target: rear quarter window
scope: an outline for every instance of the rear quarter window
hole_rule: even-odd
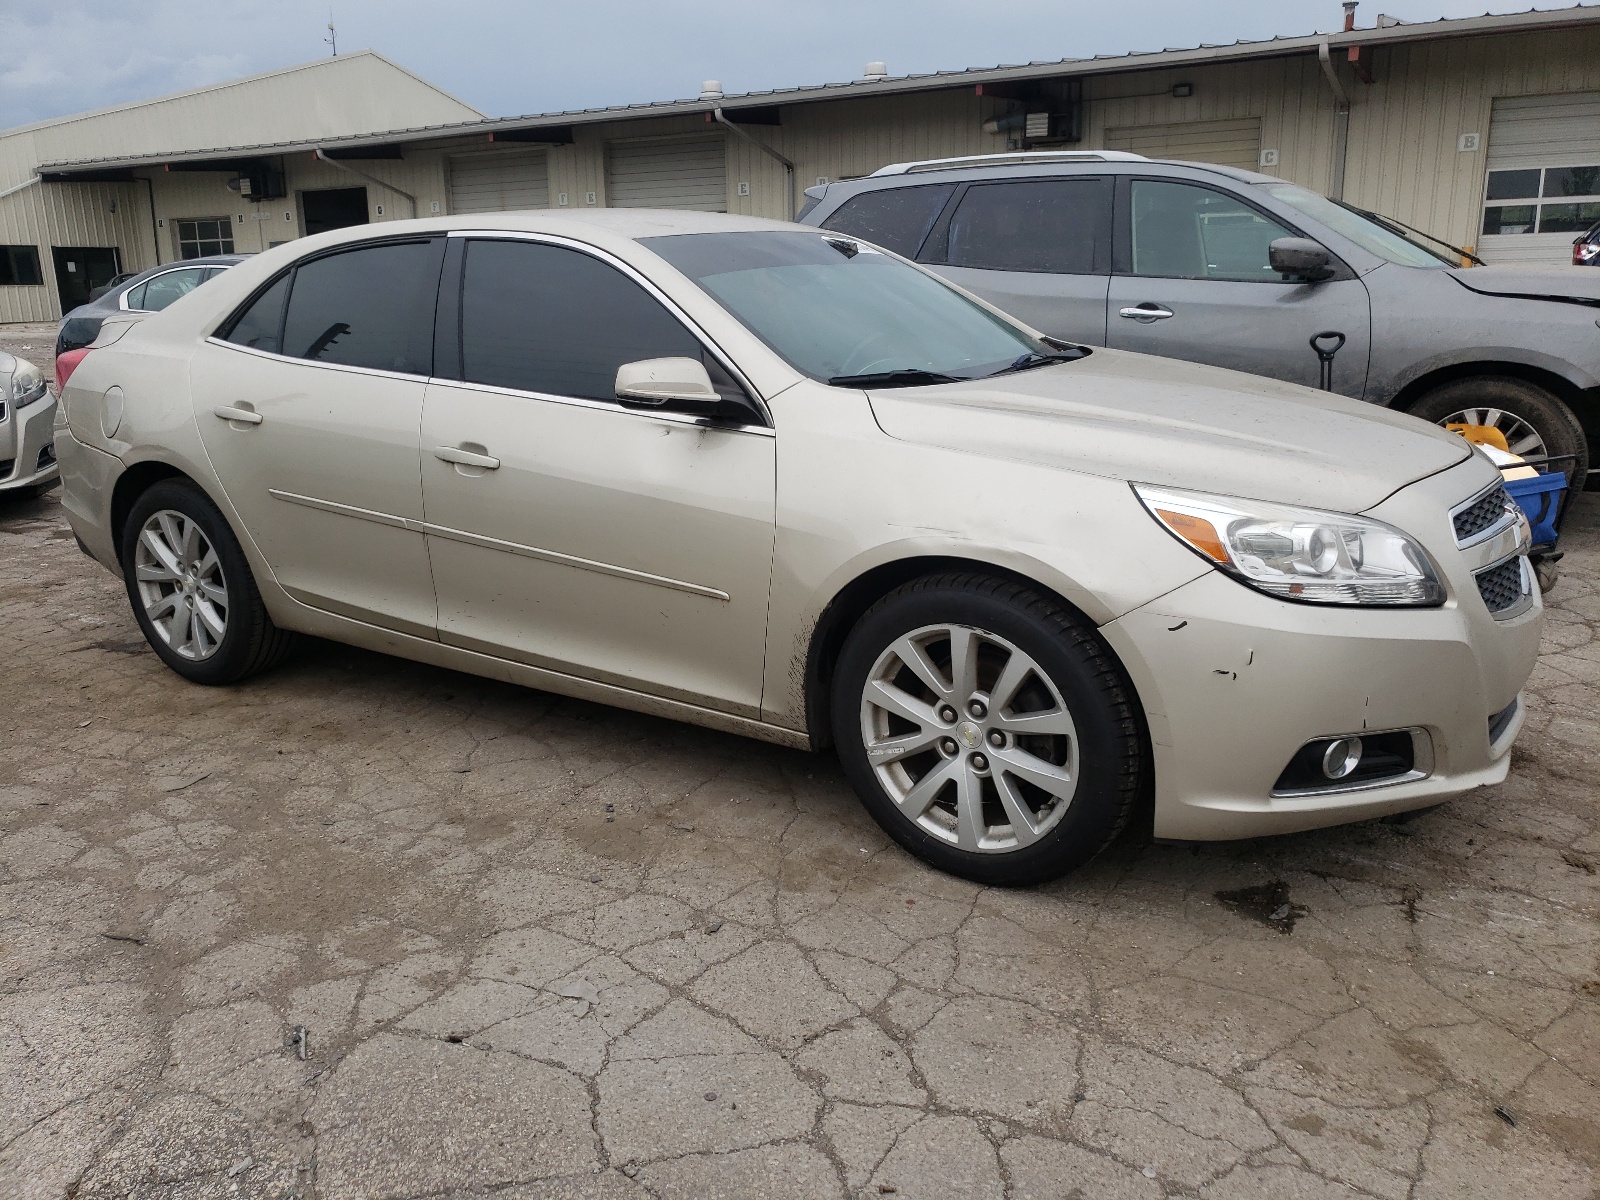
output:
[[[908,258],[914,258],[955,188],[954,183],[885,189],[863,193],[848,200],[820,224],[822,228],[858,237]]]

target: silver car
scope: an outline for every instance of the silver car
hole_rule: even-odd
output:
[[[1030,883],[1069,871],[1105,847],[1149,795],[1158,837],[1210,840],[1298,830],[1423,807],[1505,777],[1543,616],[1526,552],[1529,531],[1491,464],[1459,438],[1406,415],[1237,372],[1050,340],[924,269],[858,240],[792,224],[711,214],[624,211],[489,214],[335,231],[264,253],[143,320],[110,321],[63,390],[63,505],[86,551],[124,579],[134,615],[157,654],[184,680],[227,685],[274,664],[299,632],[805,749],[833,746],[869,811],[905,848],[948,871],[995,883]]]
[[[39,368],[28,360],[0,351],[0,497],[32,495],[48,486],[58,475],[52,429],[56,403]]]
[[[809,188],[802,221],[862,238],[917,260],[1050,336],[1210,364],[1331,390],[1444,424],[1492,426],[1512,451],[1527,456],[1571,456],[1559,464],[1581,488],[1591,465],[1589,440],[1600,434],[1600,273],[1571,267],[1462,266],[1460,253],[1380,216],[1342,205],[1282,179],[1211,164],[1152,160],[1130,153],[1069,151],[978,156],[886,166],[867,178]]]

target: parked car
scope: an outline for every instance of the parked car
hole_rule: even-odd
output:
[[[58,475],[52,429],[56,402],[39,367],[24,359],[0,350],[0,498],[35,494],[49,485]]]
[[[1600,221],[1578,236],[1573,243],[1572,266],[1600,266]]]
[[[1419,808],[1505,777],[1542,626],[1542,600],[1527,564],[1528,528],[1490,462],[1460,438],[1403,414],[1247,374],[1047,339],[925,270],[853,238],[782,222],[687,212],[623,210],[440,218],[326,233],[268,251],[142,322],[110,326],[63,391],[63,506],[86,551],[124,579],[135,617],[156,654],[184,680],[230,684],[279,661],[295,631],[800,748],[833,745],[872,816],[912,853],[969,878],[1013,885],[1059,876],[1106,847],[1150,787],[1157,836],[1210,840],[1292,831]]]
[[[136,272],[123,272],[114,276],[107,283],[91,289],[89,296],[90,302],[99,299],[108,292],[135,278],[140,273]]]
[[[1327,366],[1332,390],[1444,424],[1495,426],[1513,451],[1528,457],[1565,456],[1577,487],[1589,476],[1591,440],[1600,434],[1600,342],[1594,328],[1600,278],[1561,267],[1471,266],[1395,222],[1351,208],[1278,178],[1238,169],[1106,151],[990,155],[890,165],[865,178],[808,189],[803,222],[867,239],[928,266],[1051,336],[1223,366],[1317,387]]]
[[[244,255],[230,254],[203,257],[164,264],[137,274],[119,275],[91,301],[68,312],[59,325],[55,351],[57,356],[92,344],[105,318],[117,312],[153,312],[161,310],[194,288],[244,259]]]

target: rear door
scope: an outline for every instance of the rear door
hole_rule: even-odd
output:
[[[1275,239],[1299,234],[1233,193],[1215,187],[1172,178],[1124,178],[1118,189],[1117,269],[1110,282],[1106,342],[1108,346],[1225,367],[1315,387],[1319,386],[1322,361],[1311,339],[1325,333],[1324,347],[1341,343],[1331,365],[1332,390],[1356,398],[1363,396],[1370,348],[1370,305],[1365,285],[1344,267],[1337,278],[1314,284],[1286,281],[1268,265],[1268,245]]]
[[[1098,345],[1105,344],[1107,296],[1111,269],[1111,178],[1074,175],[964,184],[923,246],[921,257],[933,269],[1046,334],[1069,341]]]

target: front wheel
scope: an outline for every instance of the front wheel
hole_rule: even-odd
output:
[[[1575,462],[1568,470],[1569,485],[1580,490],[1586,485],[1589,457],[1587,437],[1575,414],[1560,398],[1536,384],[1510,377],[1488,376],[1457,380],[1430,391],[1408,410],[1414,415],[1443,426],[1456,425],[1486,426],[1500,431],[1510,451],[1523,457],[1572,456]]]
[[[863,616],[846,640],[834,670],[832,725],[843,768],[874,819],[907,850],[942,870],[982,883],[1015,886],[1049,881],[1084,864],[1106,847],[1127,822],[1149,766],[1133,690],[1116,660],[1091,627],[1057,603],[1018,583],[964,573],[918,580],[889,593]]]
[[[272,666],[288,652],[294,635],[275,627],[265,609],[243,552],[219,510],[199,488],[187,481],[168,479],[154,484],[135,501],[123,531],[122,560],[127,591],[140,628],[157,655],[175,672],[193,682],[210,685],[231,683]]]

